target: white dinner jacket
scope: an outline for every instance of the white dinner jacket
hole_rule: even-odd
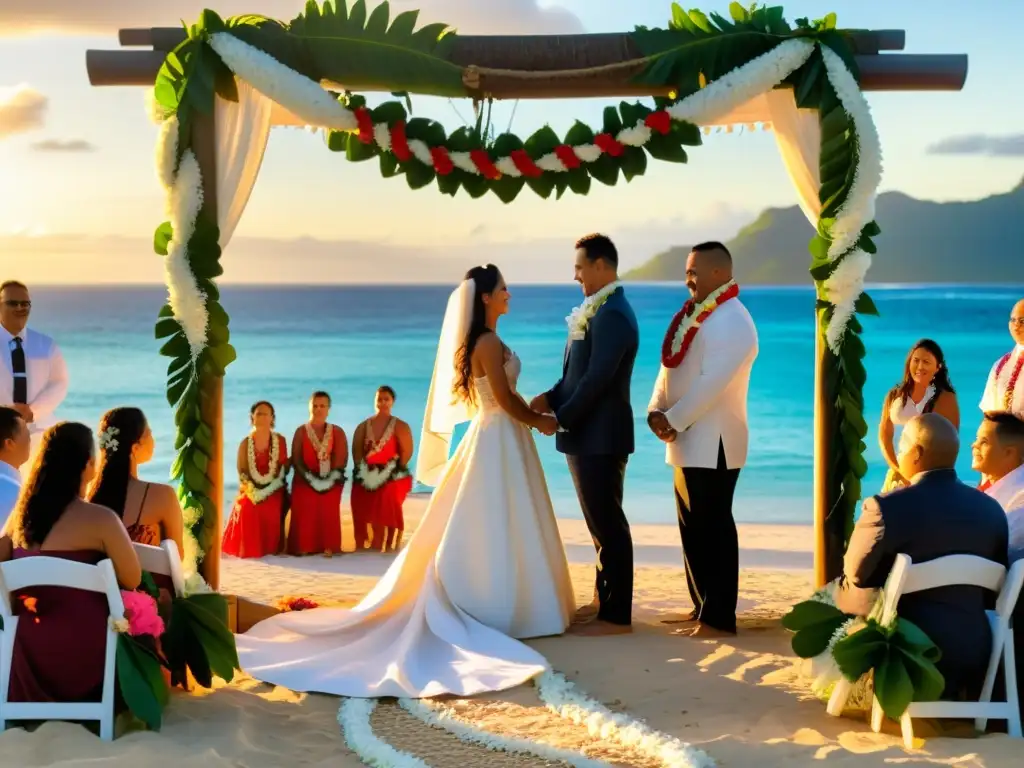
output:
[[[666,445],[666,463],[676,467],[717,469],[720,442],[723,446],[728,469],[737,469],[745,464],[748,452],[749,434],[747,419],[747,401],[750,373],[758,352],[757,332],[751,316],[739,299],[732,299],[718,307],[700,327],[683,362],[675,370],[661,367],[648,411],[662,411],[678,434],[675,441]]]
[[[28,427],[34,438],[56,422],[55,412],[65,398],[68,388],[68,374],[66,365],[58,346],[51,337],[27,328],[21,334],[26,360],[27,386],[27,404],[32,408],[34,420]],[[0,325],[0,404],[9,405],[13,403],[13,374],[11,356],[13,336]]]

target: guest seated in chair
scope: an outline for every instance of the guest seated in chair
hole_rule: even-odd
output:
[[[911,482],[908,487],[865,500],[845,557],[843,584],[837,595],[837,606],[845,612],[864,616],[870,611],[879,588],[883,587],[898,554],[907,554],[915,564],[954,554],[972,554],[1006,566],[1008,534],[1006,517],[998,503],[978,490],[960,482],[954,468],[960,446],[956,428],[944,417],[934,413],[917,416],[906,423],[900,442],[898,456],[900,474]],[[943,653],[938,665],[946,680],[945,699],[975,694],[980,690],[991,650],[992,637],[985,610],[994,605],[995,595],[978,587],[957,585],[904,595],[898,603],[897,614],[921,628]]]
[[[170,539],[176,543],[180,557],[184,557],[182,512],[175,489],[167,484],[142,481],[138,479],[138,466],[151,460],[154,452],[154,440],[146,418],[140,409],[132,407],[121,407],[108,411],[102,418],[99,430],[100,462],[97,477],[90,491],[90,501],[113,510],[121,519],[132,541],[158,547],[163,540]]]
[[[972,468],[980,473],[986,479],[979,488],[1000,503],[1007,516],[1010,540],[1009,549],[1011,562],[1024,557],[1024,421],[1010,412],[990,412],[985,414],[972,447]]]
[[[59,558],[94,565],[107,558],[111,559],[118,581],[124,589],[135,589],[141,581],[141,568],[129,538],[118,516],[109,509],[82,500],[96,470],[92,431],[85,425],[67,422],[55,425],[46,431],[18,503],[0,536],[0,561],[41,556]],[[106,595],[62,587],[43,586],[25,589],[14,596],[12,610],[20,616],[11,665],[9,701],[24,702],[100,701],[105,663],[106,631],[109,613]]]

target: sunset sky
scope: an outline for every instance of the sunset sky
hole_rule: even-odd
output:
[[[354,165],[329,152],[317,134],[279,128],[272,136],[258,185],[227,256],[227,280],[300,282],[386,279],[373,255],[390,254],[417,264],[412,280],[463,269],[467,260],[519,259],[523,264],[518,279],[563,279],[569,268],[572,237],[591,230],[605,230],[624,245],[626,263],[639,263],[661,247],[698,238],[727,237],[765,207],[791,205],[796,199],[769,133],[709,136],[687,165],[651,164],[646,177],[610,189],[596,183],[590,196],[543,201],[526,189],[511,206],[493,198],[444,197],[434,187],[410,192],[403,179],[380,179],[376,163]],[[144,282],[160,280],[160,263],[150,250],[152,229],[161,221],[163,204],[151,161],[156,130],[146,117],[142,88],[92,88],[87,81],[84,52],[89,48],[117,48],[117,27],[167,25],[194,20],[207,3],[200,0],[6,0],[0,4],[0,273],[36,282]],[[1024,26],[1024,4],[986,0],[953,4],[913,1],[819,0],[786,3],[787,20],[836,11],[841,27],[907,29],[907,52],[969,53],[971,70],[962,93],[873,94],[869,97],[883,142],[885,169],[883,188],[937,200],[974,199],[1009,189],[1024,176],[1024,105],[1017,83],[1024,69],[1018,30]],[[419,6],[421,22],[445,21],[466,33],[595,32],[630,30],[634,25],[665,26],[671,5],[665,0],[562,0],[538,5],[534,0],[416,0],[390,3],[396,11]],[[495,106],[496,123],[525,137],[547,121],[560,134],[577,118],[597,123],[603,101],[522,102]],[[252,12],[288,19],[302,8],[300,0],[208,0],[223,16]],[[414,110],[456,129],[472,116],[469,103],[414,98]],[[727,13],[728,2],[705,3],[701,9]]]

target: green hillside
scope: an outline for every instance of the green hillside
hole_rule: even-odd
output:
[[[869,274],[870,283],[1024,283],[1024,181],[1010,192],[975,201],[940,203],[918,200],[897,192],[883,193],[877,200],[876,219],[883,232],[876,240],[879,250]],[[810,258],[806,245],[814,233],[799,207],[768,209],[727,244],[734,257],[737,280],[745,284],[796,285],[809,283],[808,267]],[[679,245],[661,253],[625,275],[626,280],[660,282],[684,280],[685,264],[690,245]]]

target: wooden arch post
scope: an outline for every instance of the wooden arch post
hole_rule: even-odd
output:
[[[665,96],[671,88],[639,84],[635,77],[644,69],[643,57],[628,33],[603,34],[502,36],[458,36],[446,59],[465,68],[468,98],[521,99]],[[966,54],[949,55],[884,53],[903,50],[906,34],[901,30],[859,30],[848,32],[860,73],[860,84],[863,91],[960,91],[965,84],[968,64]],[[821,335],[819,309],[816,314],[814,421],[814,483],[815,581],[819,587],[841,574],[846,521],[830,513],[833,489],[829,487],[829,471],[834,459],[829,439],[835,404],[828,402],[827,376],[836,361]],[[120,29],[119,44],[136,50],[87,50],[86,63],[90,83],[95,86],[152,86],[167,53],[186,39],[183,28]],[[214,589],[218,587],[223,513],[223,377],[215,377],[203,395],[204,421],[213,427],[212,456],[207,468],[215,514],[204,517],[203,543],[206,554],[202,566],[204,576]],[[193,126],[193,141],[204,184],[203,214],[217,219],[215,132],[213,116],[199,115]],[[370,92],[383,90],[378,84],[346,83],[350,90]]]

